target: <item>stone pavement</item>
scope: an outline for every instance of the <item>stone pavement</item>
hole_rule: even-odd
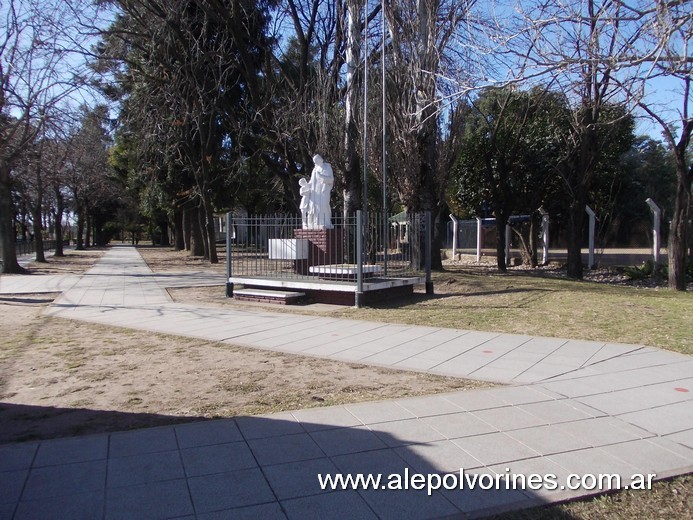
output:
[[[693,471],[693,358],[642,346],[399,325],[271,313],[254,308],[218,309],[172,303],[164,287],[217,283],[221,281],[202,272],[193,275],[153,274],[133,247],[113,247],[92,269],[77,279],[49,280],[51,286],[65,291],[46,312],[58,317],[226,342],[249,347],[507,383],[507,387],[332,407],[89,436],[0,446],[0,518],[427,518],[480,516],[501,510],[543,504],[598,491],[566,489],[570,475],[618,474],[624,487],[635,474],[655,473],[658,479]],[[498,475],[554,475],[547,486],[537,489],[439,489],[428,495],[426,490],[321,490],[317,474],[383,474],[381,485],[408,478],[415,474],[459,474],[460,469],[486,486]],[[41,284],[21,277],[1,277],[0,293],[41,292]]]

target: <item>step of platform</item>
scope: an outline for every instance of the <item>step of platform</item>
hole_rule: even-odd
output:
[[[242,289],[234,289],[233,293],[234,299],[245,301],[250,301],[266,303],[285,304],[294,304],[307,295],[303,292],[287,291],[252,288],[244,288]]]

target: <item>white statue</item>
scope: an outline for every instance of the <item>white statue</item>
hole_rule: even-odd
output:
[[[309,216],[314,213],[311,190],[309,183],[305,178],[301,178],[299,181],[301,199],[300,208],[302,219],[302,229],[309,229]]]
[[[303,229],[331,229],[333,226],[331,220],[330,195],[334,180],[332,167],[329,163],[325,163],[320,155],[315,155],[313,158],[315,165],[309,181],[302,179],[299,181],[300,189],[300,193],[302,197],[300,205],[302,217]]]

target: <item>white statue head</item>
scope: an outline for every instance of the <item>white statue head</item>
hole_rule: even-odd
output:
[[[320,165],[324,162],[322,157],[318,154],[316,154],[313,158],[314,163],[319,166]]]

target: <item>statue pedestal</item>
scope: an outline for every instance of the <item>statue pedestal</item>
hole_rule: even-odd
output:
[[[311,266],[340,264],[344,262],[343,253],[343,238],[344,230],[340,228],[334,228],[330,229],[294,229],[294,239],[309,240],[308,257],[305,259],[294,260],[295,270],[298,274],[309,274],[309,269]]]

